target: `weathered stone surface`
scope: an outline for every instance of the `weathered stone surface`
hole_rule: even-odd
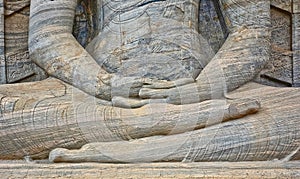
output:
[[[3,0],[1,0],[0,3],[0,84],[5,84],[7,83],[6,70],[5,50],[4,33],[5,35],[4,24],[4,5]]]
[[[14,1],[8,0],[4,2],[5,12],[5,31],[4,35],[5,43],[5,70],[7,83],[23,82],[30,81],[35,81],[45,79],[47,76],[45,72],[39,67],[30,60],[28,50],[28,36],[29,14],[29,7],[30,1],[28,0]]]
[[[9,16],[19,11],[21,11],[26,8],[28,8],[30,4],[30,0],[7,0],[3,1],[5,2],[5,15]],[[19,22],[21,26],[22,23]],[[23,19],[26,20],[27,20],[27,18]]]
[[[207,0],[204,0],[200,1],[199,22],[199,31],[202,35],[208,42],[216,54],[219,49],[220,49],[229,33],[222,14],[219,3],[215,1]]]
[[[272,37],[271,39],[272,43],[272,52],[271,59],[265,68],[260,74],[256,80],[257,82],[269,85],[276,86],[299,86],[298,82],[299,80],[299,67],[298,62],[299,54],[298,50],[299,41],[297,35],[299,31],[297,27],[299,23],[297,19],[297,8],[300,2],[296,1],[279,1],[275,0],[271,1],[272,9],[271,7]]]
[[[174,178],[300,178],[300,162],[291,162],[285,163],[272,161],[274,162],[247,162],[235,163],[225,162],[211,163],[213,162],[205,163],[163,163],[141,164],[97,164],[93,163],[79,164],[47,164],[43,163],[29,164],[22,162],[10,163],[12,162],[4,162],[0,163],[0,173],[3,178],[85,178],[89,179],[108,178],[108,179],[115,178]]]
[[[217,122],[230,120],[257,111],[259,107],[254,101],[247,100],[248,105],[241,101],[227,102],[223,100],[209,101],[205,102],[200,105],[196,104],[189,106],[176,106],[160,104],[155,104],[135,110],[129,109],[124,109],[98,105],[97,101],[81,92],[75,93],[76,89],[58,81],[53,79],[35,83],[20,85],[15,91],[22,90],[27,96],[10,91],[10,86],[2,88],[1,107],[2,114],[1,127],[1,143],[7,143],[1,150],[1,158],[9,159],[10,154],[19,158],[25,155],[31,155],[34,150],[38,157],[43,157],[43,151],[45,152],[46,148],[50,149],[58,145],[61,145],[66,147],[70,144],[73,148],[78,148],[84,141],[105,141],[126,140],[154,135],[165,134],[170,132],[174,133],[205,127],[210,119],[209,114],[214,111],[220,111],[219,117],[214,123],[212,120],[210,126]],[[16,130],[18,134],[26,133],[27,137],[31,138],[31,143],[23,143],[16,142],[22,147],[16,150],[14,148],[15,142],[9,142],[11,137],[16,135]],[[191,120],[196,125],[192,126],[184,125],[176,127],[177,120],[184,116],[183,111],[186,111]],[[80,110],[82,107],[86,110],[90,111],[96,118],[86,116],[85,112]],[[54,132],[57,138],[55,143],[46,136],[53,136]],[[69,130],[60,131],[65,125],[75,129]],[[93,135],[89,135],[91,125],[95,128]],[[161,106],[155,110],[154,106]],[[236,104],[245,104],[240,107]],[[25,124],[22,118],[27,119]],[[105,111],[111,111],[107,113],[101,114]],[[125,124],[119,126],[120,122]],[[37,109],[32,112],[32,108]],[[14,113],[13,118],[10,113]],[[27,91],[26,86],[30,87]],[[8,96],[14,96],[12,99]],[[11,127],[10,124],[16,124]],[[38,134],[34,131],[40,131]],[[30,146],[35,144],[36,147]],[[152,116],[150,120],[148,116]],[[159,124],[152,126],[155,123]],[[172,132],[171,128],[174,128]]]
[[[235,99],[245,96],[255,99],[260,98],[263,112],[248,116],[242,120],[235,120],[215,126],[214,123],[220,123],[226,114],[217,108],[222,107],[222,103],[212,103],[213,108],[209,109],[209,103],[195,104],[183,106],[177,106],[159,105],[160,108],[155,109],[155,104],[134,110],[127,110],[101,106],[90,97],[81,92],[71,93],[72,89],[55,81],[43,81],[44,87],[38,83],[19,86],[26,90],[28,85],[32,86],[26,93],[29,99],[22,95],[10,92],[10,87],[4,88],[0,91],[7,91],[7,96],[15,96],[14,98],[2,97],[2,115],[1,143],[6,143],[1,148],[1,156],[7,159],[11,157],[19,158],[25,155],[30,155],[34,157],[45,157],[52,148],[58,147],[77,148],[87,142],[99,141],[126,140],[135,138],[141,135],[166,134],[173,131],[186,131],[185,126],[189,128],[193,125],[191,129],[213,125],[213,126],[193,132],[162,138],[161,145],[153,145],[151,138],[133,142],[135,144],[149,142],[148,148],[160,146],[159,151],[152,150],[156,154],[175,151],[169,150],[162,144],[186,146],[186,150],[178,150],[179,154],[174,153],[174,160],[183,160],[179,156],[185,157],[189,149],[189,143],[180,143],[180,140],[190,140],[191,144],[196,141],[198,147],[205,147],[206,140],[198,139],[210,139],[212,148],[215,140],[217,145],[226,145],[220,148],[228,148],[229,153],[222,155],[225,160],[238,160],[237,155],[242,159],[253,160],[284,159],[293,151],[297,150],[299,133],[297,126],[299,119],[297,112],[299,89],[265,87],[256,85],[245,87],[228,97]],[[216,151],[210,149],[205,155],[199,150],[194,160],[221,160],[219,155],[215,155],[215,159],[207,153]],[[180,117],[189,116],[189,123],[180,122],[175,118],[177,111]],[[273,124],[281,123],[287,120],[294,121],[273,129]],[[133,152],[139,156],[136,150],[122,151],[122,147],[112,147],[121,152]],[[240,146],[234,144],[243,141],[253,141],[252,145],[244,143]],[[274,143],[270,144],[267,140],[268,136],[273,136]],[[232,143],[224,144],[218,140],[231,140]],[[272,157],[264,154],[269,151],[274,151]],[[208,121],[196,122],[198,120],[203,120],[206,115]],[[32,105],[36,107],[34,111],[29,110]],[[265,123],[257,125],[257,120]],[[257,146],[267,146],[258,150]],[[247,132],[239,127],[248,128]],[[284,102],[275,103],[276,99]],[[192,122],[192,114],[196,121]],[[255,144],[255,140],[263,141]],[[282,144],[290,146],[282,148]],[[297,160],[300,156],[293,155]],[[22,140],[26,134],[27,140]],[[16,148],[16,143],[21,148]],[[37,102],[44,98],[43,102]],[[248,150],[242,150],[245,146]],[[11,113],[11,109],[16,111]],[[161,122],[159,126],[157,120]],[[118,142],[113,144],[118,146]],[[61,86],[62,90],[57,89]],[[208,105],[206,110],[205,104]],[[33,99],[32,95],[36,95]],[[233,151],[241,151],[236,153]],[[193,152],[188,154],[193,155]]]
[[[0,159],[46,158],[51,150],[50,161],[59,162],[113,162],[194,161],[238,161],[279,160],[283,162],[300,159],[299,103],[300,93],[297,88],[276,88],[250,83],[268,63],[268,69],[262,73],[270,79],[267,83],[282,84],[286,86],[297,85],[298,61],[298,21],[297,6],[291,6],[291,1],[285,1],[237,0],[205,1],[187,0],[147,1],[115,1],[65,0],[47,1],[31,0],[29,34],[29,57],[50,75],[55,78],[33,83],[0,86]],[[7,17],[0,24],[5,33],[3,47],[3,68],[2,83],[29,80],[35,66],[29,65],[26,38],[29,0],[7,1],[5,12]],[[230,32],[221,48],[222,41],[228,32]],[[12,36],[19,40],[17,44]],[[293,25],[290,19],[293,15]],[[60,147],[67,149],[54,149]],[[23,18],[25,23],[20,23]]]
[[[293,86],[298,87],[300,87],[300,42],[300,13],[295,13],[297,14],[293,14]]]
[[[294,0],[271,0],[271,5],[283,10],[288,12],[291,13],[292,13],[292,9],[293,7],[292,3],[293,3],[292,1]]]
[[[78,3],[76,8],[75,17],[73,29],[73,34],[79,43],[84,47],[86,47],[91,41],[100,31],[102,29],[101,25],[101,21],[102,15],[101,16],[102,11],[97,10],[99,9],[101,5],[101,1],[89,0],[80,0]]]
[[[271,26],[272,24],[271,31],[271,56],[270,60],[265,68],[260,75],[260,82],[265,84],[277,86],[292,86],[293,76],[293,63],[292,40],[292,21],[291,14],[283,11],[280,9],[273,7],[271,9]]]
[[[300,13],[300,1],[298,0],[293,0],[293,13]]]
[[[208,44],[198,32],[198,26],[199,16],[198,18],[199,1],[192,1],[179,0],[177,1],[156,1],[145,3],[142,1],[134,2],[137,4],[112,1],[103,4],[104,19],[102,32],[88,45],[87,50],[99,64],[106,70],[111,73],[117,73],[121,76],[137,76],[162,79],[173,80],[181,78],[196,78],[198,75],[213,56],[213,54]],[[108,45],[107,41],[111,42]]]

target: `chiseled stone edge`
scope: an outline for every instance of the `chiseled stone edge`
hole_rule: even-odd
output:
[[[3,0],[0,0],[0,84],[6,84],[6,70],[5,53],[5,48],[4,33],[5,35],[4,26],[4,5]]]
[[[293,86],[298,87],[300,87],[300,0],[294,0],[293,3],[293,25],[292,23],[293,31],[293,53]]]
[[[300,177],[300,161],[292,162],[280,162],[276,161],[266,162],[215,162],[193,163],[160,163],[138,164],[99,164],[95,163],[73,164],[59,164],[37,163],[26,163],[22,161],[6,162],[0,161],[0,170],[1,178],[79,178],[191,178],[195,177],[208,178],[214,177],[229,178],[296,178]]]

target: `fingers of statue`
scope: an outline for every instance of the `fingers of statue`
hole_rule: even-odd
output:
[[[140,89],[139,93],[139,97],[143,99],[158,99],[167,98],[170,94],[172,90],[168,89],[156,89],[144,88],[144,87]]]
[[[147,89],[150,91],[154,90],[154,91],[158,90],[162,92],[166,91],[169,89],[175,88],[179,86],[181,86],[195,82],[194,81],[194,79],[190,78],[185,78],[173,81],[161,80],[147,78],[131,77],[123,77],[117,76],[115,75],[112,79],[111,81],[112,97],[117,96],[126,97],[130,97],[151,98],[165,98],[164,96],[158,95],[155,97],[154,95],[148,94],[149,97],[146,97]],[[140,96],[140,94],[144,94],[145,92],[145,97]],[[142,93],[139,91],[143,88],[144,89]]]
[[[143,86],[144,88],[155,89],[167,89],[182,86],[188,84],[193,83],[196,81],[192,78],[182,78],[174,81],[158,80],[145,80],[145,82]]]
[[[227,121],[239,119],[245,117],[245,116],[257,113],[260,109],[261,108],[260,103],[258,100],[254,99],[229,99],[231,100],[225,99],[215,99],[213,100],[207,100],[203,102],[197,104],[199,104],[199,112],[198,116],[200,117],[200,121],[196,121],[197,124],[202,124],[204,121],[205,125],[206,126],[201,126],[201,125],[194,127],[199,129],[199,128],[211,126],[216,125],[222,122],[227,122]],[[189,106],[191,105],[186,105]]]
[[[196,81],[192,78],[182,78],[174,81],[158,80],[156,80],[146,81],[145,85],[143,85],[143,86],[139,92],[139,97],[145,99],[160,99],[167,98],[173,95],[174,96],[178,96],[180,90],[177,89],[178,87],[190,84],[192,84]]]
[[[166,103],[166,100],[164,99],[143,99],[131,98],[127,98],[119,96],[116,96],[112,98],[112,103],[114,107],[129,108],[138,108],[143,106],[147,104],[154,103]]]
[[[127,108],[137,108],[145,105],[151,103],[159,103],[182,104],[187,104],[192,103],[199,102],[196,86],[195,80],[191,78],[183,78],[178,80],[172,81],[152,79],[147,78],[129,77],[124,77],[114,76],[112,79],[112,87],[111,93],[113,106]]]
[[[117,107],[128,108],[136,108],[152,103],[166,103],[168,99],[166,98],[174,99],[168,103],[178,104],[182,104],[176,100],[182,100],[176,96],[180,96],[178,91],[175,87],[181,86],[186,84],[193,83],[194,79],[186,78],[174,81],[159,80],[146,78],[136,78],[126,77],[113,82],[118,82],[113,89],[112,102],[113,106]],[[134,96],[136,98],[130,98]]]
[[[224,120],[228,120],[241,118],[247,115],[256,113],[257,112],[258,112],[261,107],[260,102],[256,99],[249,99],[245,98],[247,99],[239,99],[229,100],[228,114],[227,115]]]
[[[178,86],[174,85],[174,87],[165,89],[154,89],[147,87],[149,86],[144,87],[144,85],[139,92],[139,97],[145,99],[166,99],[166,102],[172,104],[188,104],[200,102],[205,100],[200,99],[200,94],[201,94],[198,89],[196,83],[191,81],[186,80],[184,81],[180,81],[184,83],[176,83],[180,85]]]

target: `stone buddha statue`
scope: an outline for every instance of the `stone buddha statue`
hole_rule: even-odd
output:
[[[264,67],[270,58],[270,2],[260,0],[246,1],[219,0],[220,6],[230,33],[225,42],[216,54],[206,40],[199,32],[199,0],[139,0],[127,1],[101,0],[97,1],[96,11],[100,18],[96,19],[100,32],[94,36],[84,49],[72,34],[77,0],[47,0],[43,1],[31,0],[29,35],[29,51],[31,59],[40,67],[46,71],[50,78],[39,82],[0,86],[2,99],[1,116],[1,144],[0,151],[2,159],[19,159],[25,156],[36,158],[44,158],[49,156],[49,160],[55,162],[111,162],[204,161],[295,160],[299,160],[300,133],[299,126],[300,116],[299,107],[300,91],[296,88],[277,88],[258,84],[252,81]],[[15,91],[24,91],[20,95]]]

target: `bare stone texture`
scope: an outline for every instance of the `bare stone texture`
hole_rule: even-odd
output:
[[[292,62],[293,64],[292,55],[293,57],[292,48],[292,27],[291,14],[283,11],[280,9],[273,7],[271,10],[271,21],[272,25],[271,44],[272,49],[271,52],[271,58],[264,70],[261,73],[261,82],[267,84],[273,83],[273,85],[278,86],[292,86],[292,82],[293,78],[292,74],[293,70]]]
[[[101,14],[102,13],[97,10],[101,6],[101,2],[100,1],[90,0],[80,0],[76,8],[74,24],[73,30],[73,34],[79,43],[84,47],[86,47],[91,41],[100,31],[101,28],[102,30],[101,23]]]
[[[138,76],[152,78],[171,80],[182,78],[196,78],[213,55],[208,44],[198,32],[198,18],[199,1],[185,1],[179,0],[177,1],[154,1],[149,3],[145,2],[145,5],[139,0],[135,6],[129,3],[110,1],[104,1],[103,8],[104,16],[103,29],[99,35],[87,46],[87,50],[97,62],[100,65],[107,71],[111,73],[116,73],[121,76]],[[109,38],[110,43],[106,44]]]
[[[283,163],[274,161],[272,162],[250,162],[232,163],[228,162],[208,163],[163,163],[141,164],[98,164],[94,163],[76,164],[47,164],[43,163],[29,164],[23,162],[9,163],[0,162],[0,173],[3,178],[84,178],[88,179],[109,178],[107,179],[116,178],[128,178],[132,179],[139,178],[230,178],[300,178],[300,162],[293,162]]]
[[[300,1],[298,0],[293,0],[293,13],[300,13]]]
[[[293,8],[292,4],[293,3],[292,1],[294,0],[271,0],[271,5],[283,10],[288,12],[291,13],[292,13],[292,6]],[[294,1],[295,3],[295,0]]]
[[[293,14],[293,81],[293,86],[298,87],[300,87],[300,42],[300,11],[297,13]]]
[[[30,1],[28,0],[14,1],[10,0],[6,0],[4,4],[5,4],[5,37],[4,35],[6,69],[6,77],[7,83],[23,82],[30,81],[35,81],[45,79],[47,76],[45,72],[39,67],[31,61],[29,57],[28,46],[28,36],[29,14],[29,7]]]
[[[199,21],[199,31],[208,42],[214,51],[216,53],[221,47],[225,41],[225,40],[228,35],[228,30],[225,23],[219,4],[209,0],[203,0],[200,2]]]
[[[5,47],[4,38],[5,34],[4,25],[4,7],[3,0],[1,0],[0,3],[0,84],[5,84],[7,83],[6,72],[6,68],[5,51]]]
[[[130,4],[124,4],[125,8],[129,8],[129,11],[119,11],[125,17],[119,18],[111,8],[120,6],[119,2],[103,4],[104,12],[108,13],[102,21],[103,29],[99,36],[95,38],[88,47],[88,51],[92,54],[92,57],[75,42],[73,37],[69,35],[72,30],[75,12],[69,9],[75,9],[77,5],[77,1],[70,1],[59,9],[54,8],[61,2],[54,1],[49,4],[35,1],[31,4],[30,46],[31,54],[34,61],[44,68],[49,74],[86,91],[92,94],[95,87],[97,88],[97,81],[92,81],[99,75],[109,75],[101,69],[93,70],[98,66],[91,57],[100,63],[97,57],[102,58],[100,53],[103,48],[112,49],[125,46],[133,42],[135,38],[139,39],[145,35],[135,31],[130,36],[126,35],[128,31],[116,31],[123,36],[119,39],[115,35],[109,36],[114,25],[110,20],[117,17],[118,22],[124,18],[131,18],[132,13]],[[228,21],[228,28],[232,31],[223,47],[198,77],[196,81],[196,86],[191,85],[187,86],[183,85],[180,94],[172,90],[167,94],[167,102],[178,104],[187,104],[202,101],[216,97],[222,97],[224,90],[229,91],[234,90],[252,79],[258,73],[269,58],[269,37],[268,28],[270,25],[269,8],[269,4],[262,1],[255,3],[244,2],[245,7],[224,0],[222,3],[230,6],[230,8],[222,8]],[[198,14],[194,14],[194,10],[199,4],[189,2],[183,6],[186,1],[179,1],[174,4],[169,4],[161,17],[159,12],[164,10],[165,3],[160,1],[133,7],[135,7],[144,12],[143,6],[148,7],[146,10],[147,17],[140,16],[133,24],[125,22],[122,27],[128,30],[141,24],[145,20],[150,22],[151,32],[151,37],[162,38],[168,38],[172,37],[164,36],[164,33],[179,35],[186,32],[188,36],[196,37],[193,34],[197,33]],[[148,47],[155,47],[154,44],[146,42],[144,50],[143,45],[137,46],[133,46],[136,53],[146,52],[158,59],[156,53],[164,52],[159,49],[150,53],[146,51]],[[4,106],[8,106],[8,114],[16,109],[9,110],[11,106],[19,101],[24,101],[21,95],[19,100],[7,98]],[[115,36],[118,40],[124,40],[124,44],[119,44],[112,41],[109,45],[105,46],[100,45],[105,38],[110,39]],[[160,21],[166,22],[165,27],[172,25],[176,27],[174,31],[166,31],[166,29],[160,27]],[[191,12],[195,15],[183,14],[179,20],[175,18],[183,13],[174,10],[182,8],[187,12]],[[58,100],[57,105],[65,101],[69,106],[74,104],[68,102],[68,98],[64,97]],[[113,141],[114,138],[102,137],[96,137],[96,139],[101,140]],[[257,14],[247,14],[244,8],[253,9]],[[110,86],[104,83],[100,87],[110,92]],[[159,43],[162,49],[172,47],[169,44]],[[133,53],[128,53],[128,58],[132,58],[141,57]],[[68,15],[63,19],[52,21],[50,19],[59,19],[61,14]],[[33,118],[33,121],[43,121],[43,114],[34,116],[40,116],[39,120]],[[192,52],[196,47],[189,44],[184,48],[190,48]],[[142,57],[135,62],[139,65],[143,65]],[[178,40],[178,44],[188,42],[185,36],[182,41]],[[261,19],[258,23],[252,24],[256,20],[259,13]],[[144,134],[136,132],[143,135],[136,138],[150,136],[151,134]],[[52,8],[54,13],[50,11],[42,11],[46,8]],[[86,85],[85,81],[94,82],[91,86]],[[122,136],[122,130],[117,130],[115,133]],[[174,160],[182,159],[181,155],[175,156]],[[30,151],[21,151],[19,157]],[[38,148],[37,153],[46,151],[43,149]],[[241,48],[244,44],[251,44],[246,48]],[[142,97],[146,97],[150,93],[146,94],[141,92]],[[155,70],[161,73],[166,72],[161,69]],[[172,74],[176,74],[180,71],[172,70]],[[241,13],[241,16],[234,16],[236,12]],[[207,60],[204,55],[199,61]],[[169,111],[176,111],[174,105]],[[45,16],[43,13],[48,13],[47,19],[44,20]],[[98,93],[108,99],[111,97]],[[186,94],[182,100],[179,95]],[[87,137],[90,131],[84,131]],[[221,68],[224,73],[217,73]],[[21,112],[21,117],[28,114]],[[44,154],[36,154],[37,157],[42,156]],[[61,41],[57,42],[58,35]],[[48,105],[45,100],[43,105]],[[57,55],[53,60],[53,54]],[[45,115],[50,117],[52,113]],[[9,157],[10,154],[6,154],[5,156]],[[200,38],[200,42],[205,40]],[[208,47],[204,45],[200,48]],[[106,53],[111,53],[110,49]],[[100,111],[105,110],[100,107]],[[129,139],[125,134],[125,139]],[[183,21],[183,24],[177,22]],[[179,30],[176,30],[178,24]],[[70,57],[73,60],[69,62]],[[35,154],[29,153],[31,155],[35,156]],[[198,52],[190,54],[194,55]],[[192,38],[189,40],[196,40]],[[216,89],[209,89],[212,87]]]
[[[30,0],[29,53],[31,59],[53,77],[43,81],[12,85],[0,85],[0,159],[7,159],[30,159],[47,158],[50,152],[49,160],[53,162],[158,162],[182,161],[186,162],[205,161],[277,161],[273,163],[268,162],[256,164],[265,167],[259,172],[269,172],[270,176],[295,176],[299,174],[297,167],[287,161],[300,159],[299,103],[300,93],[298,88],[277,88],[251,83],[267,63],[269,68],[263,72],[268,84],[289,86],[297,84],[298,62],[298,21],[297,6],[291,6],[291,1],[271,1],[272,6],[270,10],[270,1],[256,0],[222,0],[213,2],[192,0],[122,1],[59,0],[53,1]],[[35,66],[29,65],[26,38],[29,0],[21,1],[7,1],[5,12],[5,33],[6,40],[3,60],[8,82],[28,80]],[[35,169],[55,177],[48,169],[54,166],[61,166],[69,172],[76,166],[67,164],[55,165],[43,164],[44,169]],[[278,163],[285,167],[291,165],[288,172],[279,167],[274,174],[268,170]],[[17,171],[16,167],[36,167],[29,164],[24,166],[11,165],[4,170]],[[87,164],[79,167],[74,173],[87,169]],[[162,171],[171,172],[171,166],[167,164]],[[256,171],[250,170],[250,176],[258,176]],[[187,168],[188,172],[199,169],[198,165],[194,168]],[[256,167],[249,163],[243,165],[252,168]],[[230,165],[243,168],[238,163]],[[131,164],[129,171],[136,171]],[[12,37],[19,39],[16,44]],[[19,75],[11,76],[17,71]],[[104,166],[95,164],[96,168]],[[290,19],[293,15],[293,26]],[[89,169],[91,173],[97,169]]]

